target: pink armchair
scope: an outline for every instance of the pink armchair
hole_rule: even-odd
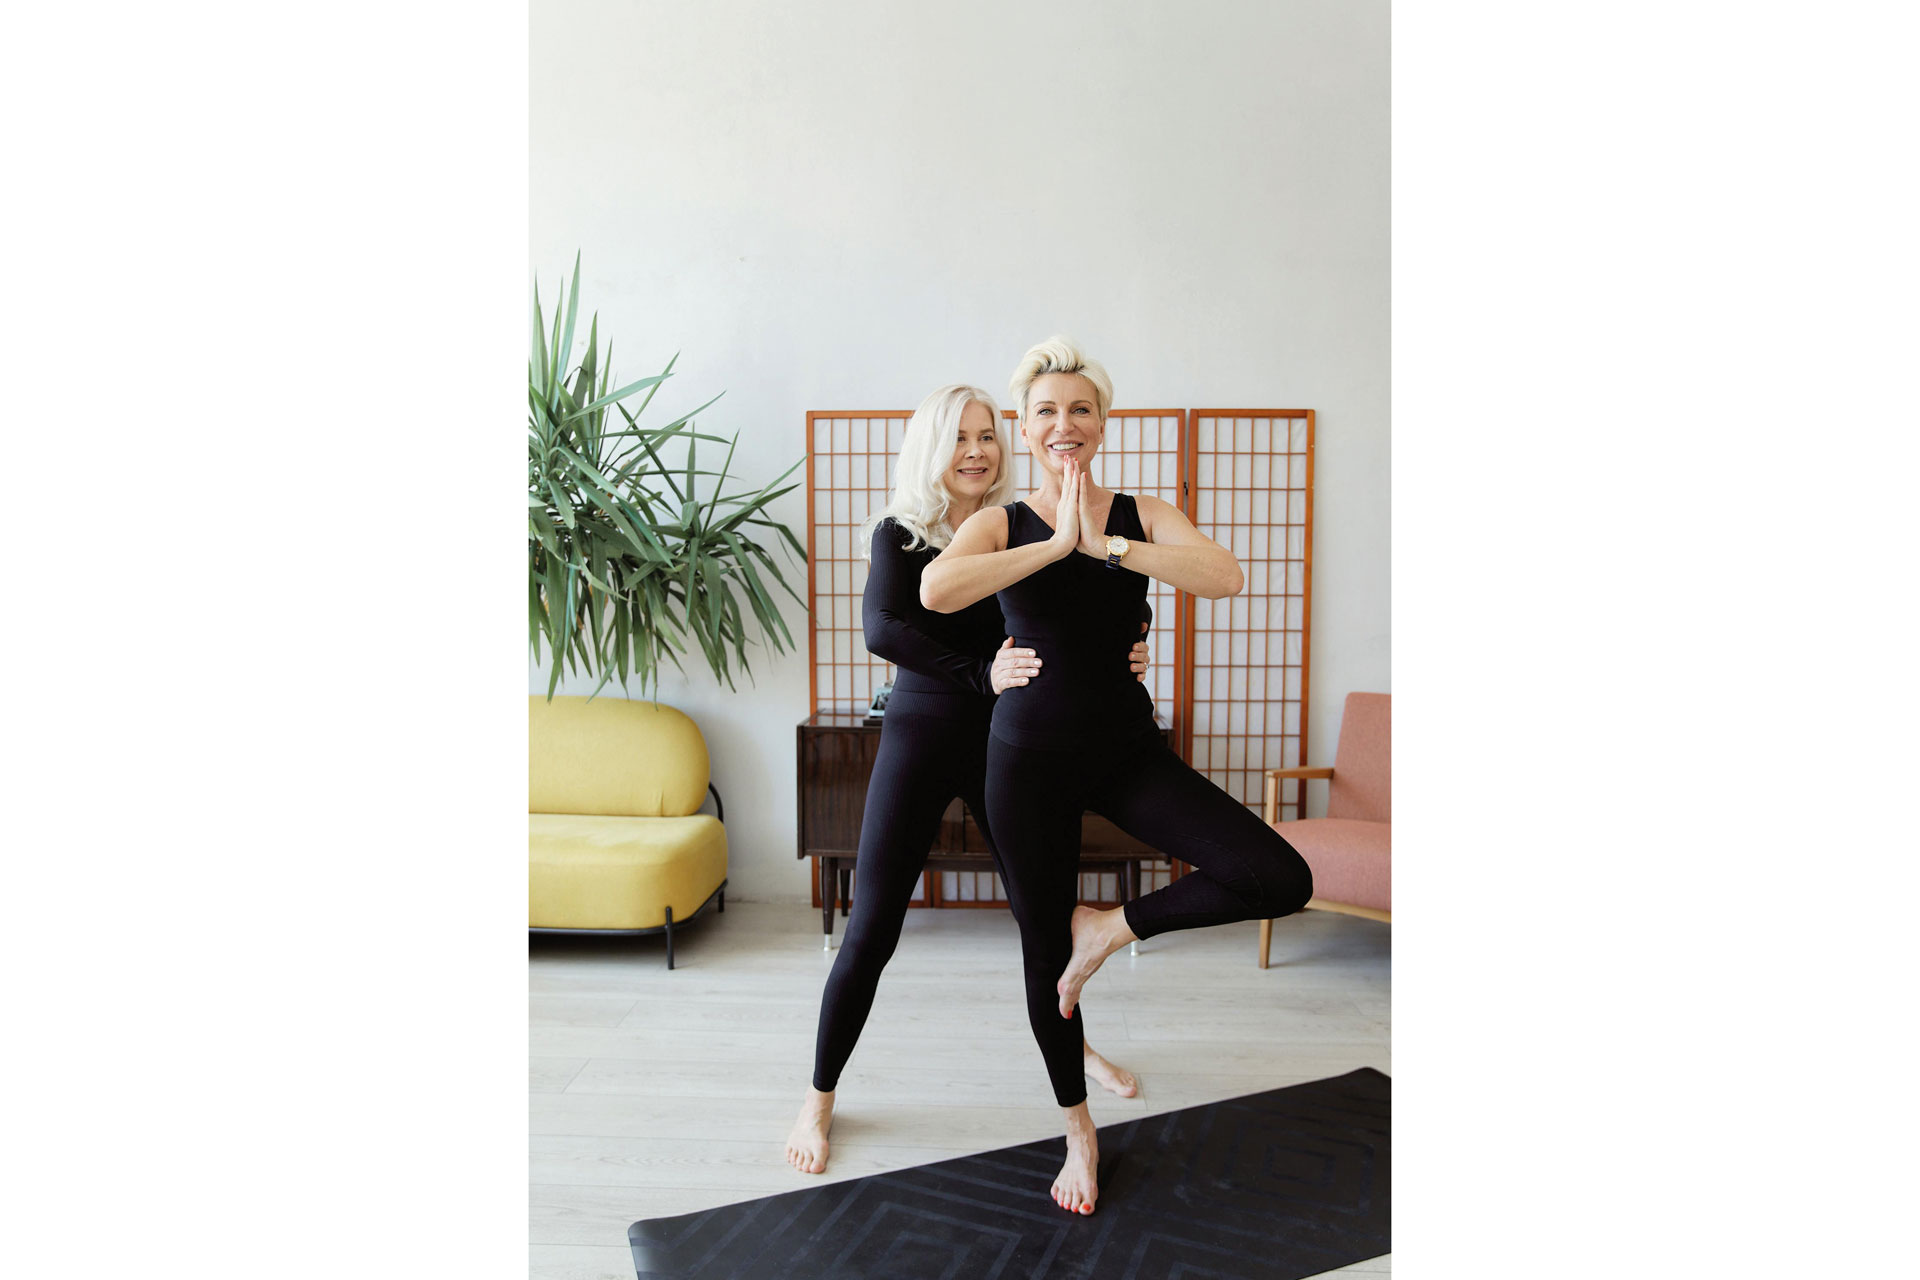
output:
[[[1313,871],[1315,895],[1306,906],[1390,922],[1390,778],[1390,695],[1354,692],[1346,698],[1334,767],[1268,770],[1265,774],[1264,819],[1297,849]],[[1287,778],[1329,781],[1327,817],[1278,822],[1279,782]],[[1261,921],[1258,962],[1261,969],[1268,966],[1273,921]]]

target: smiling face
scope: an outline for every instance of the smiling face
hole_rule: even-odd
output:
[[[960,419],[958,441],[943,480],[950,495],[955,499],[977,507],[1000,474],[1002,454],[998,438],[998,423],[986,406],[976,400],[966,404]]]
[[[1060,476],[1064,458],[1073,457],[1085,468],[1097,451],[1104,436],[1104,420],[1099,416],[1096,387],[1085,375],[1075,373],[1045,373],[1034,379],[1028,392],[1026,412],[1021,422],[1022,437],[1034,459],[1054,478]]]

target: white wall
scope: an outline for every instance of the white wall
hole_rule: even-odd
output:
[[[1003,397],[1008,372],[1026,346],[1057,331],[1074,337],[1113,373],[1117,406],[1310,407],[1318,411],[1310,762],[1329,763],[1346,692],[1390,689],[1389,538],[1388,12],[1386,4],[1336,0],[1224,3],[979,3],[945,6],[877,2],[534,0],[531,17],[531,262],[545,298],[581,248],[585,305],[597,309],[622,380],[655,372],[678,350],[679,366],[647,414],[660,424],[725,389],[701,428],[739,434],[741,481],[762,484],[803,454],[807,409],[910,408],[940,383],[972,381]],[[788,608],[801,653],[756,665],[758,684],[729,695],[707,672],[662,681],[661,698],[693,714],[707,735],[728,806],[732,891],[741,900],[803,900],[810,884],[795,856],[794,734],[808,707],[802,611]],[[798,491],[774,511],[804,538],[804,504]],[[529,691],[545,691],[545,671],[530,670]]]

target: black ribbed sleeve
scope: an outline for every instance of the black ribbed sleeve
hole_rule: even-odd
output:
[[[867,650],[907,671],[964,691],[991,695],[991,657],[1005,636],[997,603],[992,596],[952,615],[933,613],[919,602],[921,574],[937,553],[928,546],[910,552],[903,549],[906,532],[890,519],[876,526],[870,547],[869,571],[863,597],[863,628]]]

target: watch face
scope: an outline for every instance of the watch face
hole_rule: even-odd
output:
[[[1124,554],[1128,549],[1128,544],[1124,538],[1116,536],[1109,539],[1106,545],[1109,554],[1117,555]]]

